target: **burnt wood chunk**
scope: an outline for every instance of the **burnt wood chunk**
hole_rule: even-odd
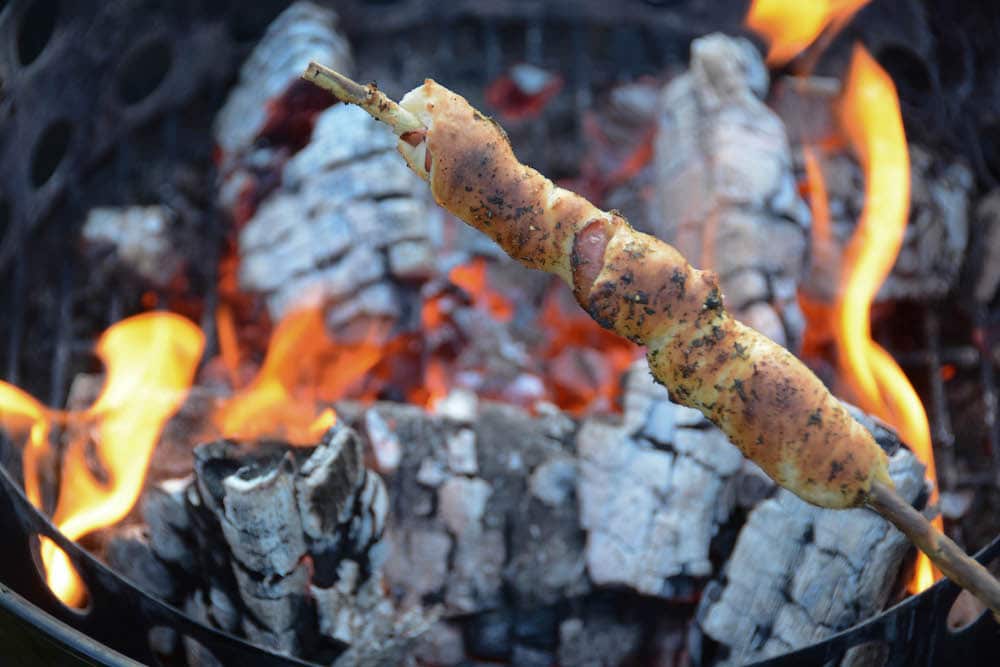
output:
[[[718,272],[727,308],[734,316],[794,351],[799,345],[805,323],[796,302],[795,287],[805,263],[809,209],[797,194],[788,137],[781,119],[760,99],[767,93],[768,75],[757,49],[745,40],[714,34],[692,41],[690,68],[667,85],[660,98],[657,137],[655,143],[655,196],[649,216],[655,234],[670,243],[699,268]]]
[[[812,507],[785,490],[779,490],[775,496],[759,504],[750,514],[725,569],[723,578],[708,586],[697,614],[704,633],[728,648],[728,658],[720,664],[737,665],[769,657],[819,641],[880,611],[894,588],[902,560],[910,547],[906,537],[880,516],[864,508],[835,511]],[[924,492],[923,467],[908,450],[900,448],[890,459],[890,472],[902,496],[912,503]]]

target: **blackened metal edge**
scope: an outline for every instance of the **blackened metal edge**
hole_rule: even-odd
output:
[[[807,647],[772,658],[753,663],[751,667],[805,667],[837,664],[849,649],[869,642],[884,643],[888,651],[886,666],[929,667],[947,667],[960,664],[966,667],[994,667],[1000,658],[1000,627],[988,611],[968,626],[954,633],[947,626],[948,614],[961,589],[949,580],[944,579],[918,595],[910,597],[875,617]],[[976,560],[985,564],[1000,555],[1000,535],[993,542],[976,554]]]
[[[103,645],[38,608],[4,585],[0,583],[0,659],[15,660],[20,664],[57,664],[69,667],[100,665],[119,667],[133,667],[141,664]]]
[[[148,643],[148,633],[154,627],[165,626],[197,641],[224,664],[238,664],[242,667],[276,667],[286,666],[309,667],[315,664],[272,652],[197,622],[179,610],[145,593],[115,573],[63,535],[27,500],[19,486],[0,465],[0,533],[5,544],[0,551],[0,581],[24,599],[19,604],[35,606],[42,612],[85,636],[83,642],[75,632],[52,637],[64,650],[67,664],[79,663],[81,654],[110,667],[133,663],[117,661],[112,652],[102,655],[93,655],[94,644],[99,644],[146,664],[158,664]],[[49,538],[65,552],[87,586],[90,606],[83,613],[66,607],[51,593],[38,568],[32,542],[38,534]]]

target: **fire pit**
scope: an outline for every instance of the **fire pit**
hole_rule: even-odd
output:
[[[5,364],[0,523],[12,546],[0,560],[3,619],[19,650],[106,664],[463,664],[950,664],[958,654],[972,664],[992,664],[998,651],[994,621],[959,595],[913,557],[904,538],[871,512],[817,510],[776,487],[699,414],[675,404],[633,364],[639,352],[587,320],[555,284],[513,268],[497,249],[441,214],[395,153],[395,137],[296,78],[311,58],[371,78],[395,98],[428,75],[456,89],[505,124],[519,158],[676,245],[698,265],[718,271],[730,310],[805,358],[823,379],[877,418],[857,415],[891,456],[891,474],[908,503],[943,515],[948,532],[987,563],[1000,555],[996,402],[997,238],[995,145],[971,147],[963,133],[991,122],[971,100],[994,85],[978,27],[942,8],[866,6],[842,31],[769,76],[757,46],[743,24],[747,8],[681,3],[456,5],[445,10],[420,1],[258,4],[255,9],[13,1],[0,10],[0,31],[14,47],[4,57],[0,161],[11,176],[0,194]],[[875,300],[868,351],[889,350],[912,382],[870,401],[844,370],[848,347],[836,332],[858,219],[863,217],[866,176],[837,125],[851,44],[861,38],[899,89],[912,179],[909,223],[899,260]],[[927,407],[938,470],[925,482],[919,423],[897,419],[907,390]]]

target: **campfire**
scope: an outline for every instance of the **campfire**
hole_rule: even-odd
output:
[[[448,15],[449,38],[433,47],[407,29],[423,20],[375,3],[277,3],[273,12],[176,17],[118,53],[95,56],[91,77],[114,64],[119,124],[95,111],[87,134],[58,118],[37,133],[25,185],[16,179],[0,201],[8,219],[0,259],[11,278],[8,381],[0,383],[1,524],[24,538],[0,566],[0,579],[25,610],[71,625],[55,642],[80,655],[108,649],[164,665],[287,664],[739,665],[774,659],[774,664],[932,664],[935,651],[978,658],[997,650],[994,622],[979,599],[954,587],[893,525],[867,508],[827,509],[810,504],[823,480],[775,484],[772,460],[745,458],[710,407],[651,379],[642,348],[610,331],[626,319],[589,305],[600,325],[577,305],[589,255],[573,244],[572,291],[554,277],[515,265],[504,249],[535,268],[551,268],[528,252],[557,242],[505,239],[494,210],[529,219],[538,211],[487,192],[469,214],[500,246],[454,217],[429,174],[439,159],[426,132],[383,104],[384,124],[300,77],[312,60],[378,84],[393,100],[431,74],[504,124],[518,158],[555,179],[549,206],[575,191],[673,246],[694,265],[719,276],[704,308],[732,314],[800,358],[842,402],[873,445],[906,511],[919,512],[971,553],[996,540],[999,451],[996,415],[997,227],[994,157],[935,137],[953,132],[912,110],[913,65],[890,39],[896,26],[877,1],[797,3],[757,0],[745,14],[688,7],[582,11],[589,32],[559,30],[564,14]],[[15,99],[54,67],[90,18],[41,13],[37,2],[0,8],[0,25],[17,29]],[[625,55],[646,18],[656,27],[658,61]],[[630,307],[657,318],[639,264],[619,281],[638,290]],[[681,296],[701,288],[675,270],[661,282]],[[55,250],[72,260],[41,275],[31,262]],[[22,154],[11,130],[0,137],[1,156]],[[42,222],[75,215],[70,235]],[[629,337],[647,340],[641,312]],[[135,18],[108,8],[109,26]],[[461,164],[466,184],[480,164]],[[482,48],[483,66],[462,62]],[[920,640],[899,642],[901,624]],[[115,604],[130,617],[115,628]],[[198,55],[215,44],[216,63]]]

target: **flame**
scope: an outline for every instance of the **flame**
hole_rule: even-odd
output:
[[[0,382],[0,424],[10,437],[16,440],[26,441],[22,452],[22,467],[24,471],[25,494],[31,503],[40,508],[42,503],[39,476],[42,459],[50,453],[49,438],[51,416],[44,406],[29,395],[17,388],[4,382]]]
[[[321,412],[320,403],[338,400],[380,360],[383,354],[382,337],[375,326],[359,343],[337,343],[327,334],[321,307],[312,306],[289,313],[273,331],[265,358],[257,375],[247,387],[222,403],[213,414],[214,425],[224,437],[247,439],[279,436],[294,444],[313,444],[328,426]]]
[[[829,28],[830,35],[839,31],[868,0],[754,0],[745,21],[747,27],[764,37],[769,46],[766,62],[771,66],[780,66],[790,61],[814,42]]]
[[[47,409],[25,393],[0,382],[0,424],[15,437],[28,433],[23,455],[26,496],[36,507],[42,508],[39,477],[43,457],[49,453],[48,436],[53,422],[86,425],[69,444],[62,461],[61,484],[53,521],[65,536],[74,540],[98,528],[116,523],[130,511],[139,496],[150,457],[164,424],[183,402],[202,352],[203,337],[199,329],[181,316],[157,312],[129,318],[109,328],[98,342],[96,353],[106,366],[107,380],[95,404],[82,413],[64,413]],[[65,553],[44,537],[41,541],[41,554],[48,584],[59,599],[71,606],[81,606],[86,590]],[[96,475],[89,460],[88,447],[92,439],[100,473]]]
[[[865,205],[858,225],[845,250],[843,282],[833,310],[839,366],[854,398],[862,408],[893,425],[927,469],[927,476],[935,485],[930,499],[934,503],[937,497],[936,476],[928,419],[919,398],[901,369],[887,352],[871,339],[870,307],[878,290],[891,271],[901,246],[909,212],[910,170],[908,151],[897,94],[890,78],[863,47],[855,46],[841,104],[841,122],[850,144],[860,160],[865,176]],[[917,593],[934,583],[934,574],[927,557],[919,553],[916,578],[911,584]],[[828,217],[820,195],[810,201],[821,228]],[[934,523],[941,528],[939,517]]]
[[[910,186],[909,156],[897,94],[890,77],[861,45],[855,47],[841,102],[840,121],[847,140],[861,162],[865,176],[865,203],[860,222],[845,250],[840,291],[832,306],[814,301],[802,293],[798,296],[808,323],[802,352],[815,355],[831,337],[837,353],[839,368],[854,400],[864,409],[894,426],[922,463],[932,484],[931,503],[937,500],[936,474],[928,419],[917,394],[898,365],[871,337],[870,308],[877,292],[892,269],[901,246],[909,212]],[[785,64],[819,39],[828,40],[839,31],[868,0],[817,0],[809,3],[783,0],[754,0],[745,23],[769,42],[767,61],[771,66]],[[812,253],[817,257],[837,251],[831,239],[830,220],[826,189],[814,150],[807,146],[804,154],[810,206],[813,213]],[[933,584],[935,575],[928,558],[920,552],[911,589],[917,593]],[[933,523],[939,529],[943,526],[939,516]],[[826,45],[821,40],[817,52]]]

